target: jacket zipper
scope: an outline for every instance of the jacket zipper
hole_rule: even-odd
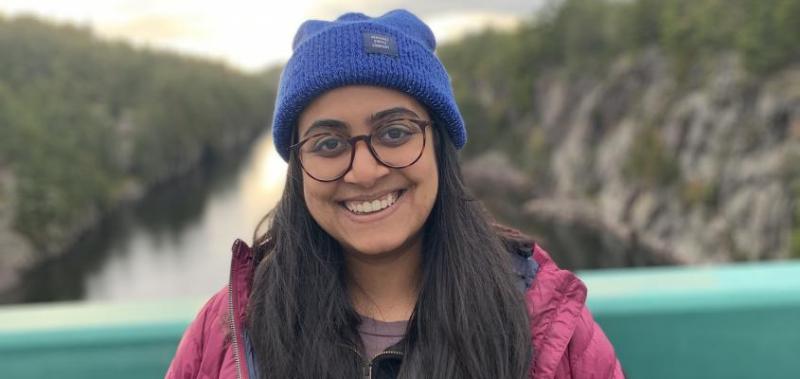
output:
[[[390,350],[379,353],[369,360],[364,359],[363,355],[355,348],[348,345],[347,347],[351,350],[355,352],[361,361],[363,362],[362,367],[362,379],[372,379],[372,375],[373,363],[377,358],[386,355],[394,355],[403,356],[402,352]]]
[[[242,379],[241,366],[239,354],[238,341],[235,324],[234,317],[234,313],[233,290],[232,283],[233,277],[232,274],[228,285],[229,307],[229,325],[232,335],[232,342],[233,356],[235,364],[236,372],[236,379]]]

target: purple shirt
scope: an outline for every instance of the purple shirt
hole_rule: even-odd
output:
[[[362,353],[366,359],[371,359],[388,347],[393,345],[400,341],[405,335],[408,321],[406,320],[387,322],[377,320],[365,316],[361,316],[362,322],[358,327],[358,331],[364,346]]]

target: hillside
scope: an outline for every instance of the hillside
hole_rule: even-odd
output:
[[[651,263],[684,263],[800,257],[800,46],[796,39],[800,32],[800,1],[790,0],[766,2],[751,0],[720,1],[646,0],[628,1],[566,1],[512,32],[484,31],[440,50],[451,76],[471,133],[466,156],[486,160],[486,152],[495,166],[478,164],[479,169],[467,172],[479,195],[501,212],[501,217],[533,230],[548,229],[554,243],[582,250],[570,263],[576,266],[614,266]],[[486,177],[504,170],[514,172],[515,181],[529,184],[514,190],[514,207],[495,196],[498,188],[480,188]],[[569,242],[570,227],[582,226],[611,237],[612,242],[594,239],[582,245]],[[631,256],[639,248],[649,253],[651,258]],[[604,250],[605,257],[590,257]]]
[[[49,256],[60,253],[84,231],[92,227],[108,212],[124,202],[138,199],[149,190],[198,166],[203,160],[214,159],[248,143],[267,126],[273,102],[277,70],[248,76],[222,64],[171,53],[132,47],[128,43],[100,40],[88,28],[54,24],[29,17],[7,18],[0,16],[0,252],[0,276],[6,281],[21,269]]]

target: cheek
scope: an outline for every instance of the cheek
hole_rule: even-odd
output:
[[[429,174],[428,179],[429,177],[426,193],[426,197],[429,203],[429,212],[431,207],[432,208],[438,193],[438,188],[439,180],[438,173],[435,163],[431,168]]]
[[[411,175],[413,176],[412,180],[418,184],[419,205],[426,216],[430,211],[436,198],[438,191],[438,186],[439,180],[437,166],[432,149],[418,162],[419,164]]]
[[[304,183],[303,192],[306,205],[313,218],[322,226],[327,229],[326,226],[332,212],[332,206],[330,200],[333,195],[334,189],[332,185],[327,183],[319,183],[315,182],[310,178],[304,175]]]

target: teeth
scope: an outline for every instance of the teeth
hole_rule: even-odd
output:
[[[384,196],[381,198],[370,201],[361,201],[363,202],[351,201],[345,202],[346,208],[352,212],[361,214],[377,212],[394,204],[398,197],[399,193],[397,191]]]

